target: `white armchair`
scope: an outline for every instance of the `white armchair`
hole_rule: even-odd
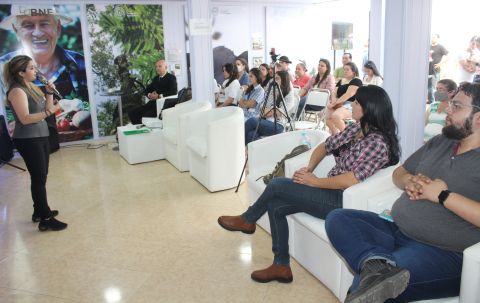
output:
[[[251,203],[254,203],[264,190],[266,186],[262,179],[256,180],[260,177],[271,173],[278,162],[295,147],[302,143],[302,136],[300,131],[293,131],[266,137],[252,142],[248,144],[248,160],[249,174],[247,178],[248,188]],[[311,141],[312,149],[296,157],[290,159],[285,162],[286,176],[293,175],[290,168],[296,163],[300,162],[303,164],[307,163],[310,156],[314,148],[328,137],[328,133],[314,130],[304,130]],[[268,232],[270,232],[268,216],[265,215],[256,223]],[[322,163],[322,167],[327,166],[332,163],[330,159]]]
[[[188,115],[195,112],[204,111],[211,109],[211,104],[207,102],[200,102],[188,101],[175,106],[175,107],[164,110],[162,114],[163,118],[163,128],[164,144],[165,158],[180,171],[188,171],[189,167],[187,150],[185,141],[190,131],[187,124]]]
[[[178,94],[170,96],[160,98],[156,100],[156,105],[157,117],[159,116],[162,111],[165,101],[168,99],[178,98]]]
[[[244,118],[243,111],[237,107],[225,107],[191,114],[188,119],[190,134],[186,141],[188,152],[190,171],[191,176],[197,180],[211,192],[223,190],[235,187],[242,171],[245,159],[244,146]]]

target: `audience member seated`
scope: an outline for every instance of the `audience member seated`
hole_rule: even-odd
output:
[[[383,78],[380,74],[374,62],[370,60],[366,61],[366,62],[363,67],[364,76],[363,81],[363,85],[373,85],[382,86],[383,82]]]
[[[311,78],[307,84],[300,90],[299,94],[301,98],[297,113],[297,120],[301,113],[306,103],[307,96],[311,89],[327,89],[332,93],[335,87],[335,82],[334,78],[331,74],[331,67],[330,62],[326,59],[321,58],[319,61],[317,69],[318,72],[316,76]],[[305,110],[319,110],[321,109],[315,108],[305,108]]]
[[[480,84],[463,83],[448,109],[446,123],[441,135],[435,137],[424,145],[406,160],[404,164],[396,169],[393,174],[393,181],[397,187],[406,191],[396,200],[391,212],[393,222],[384,220],[375,213],[365,211],[344,209],[331,212],[326,219],[326,230],[331,243],[355,273],[355,277],[345,302],[383,302],[390,298],[395,298],[395,302],[404,302],[458,296],[460,292],[463,252],[468,247],[480,242],[480,188],[478,184],[480,165],[478,153],[480,149]]]
[[[235,65],[237,69],[238,73],[237,79],[239,80],[240,85],[245,87],[249,85],[249,75],[248,77],[249,70],[247,61],[243,58],[238,57],[235,61]]]
[[[156,100],[162,97],[171,96],[177,94],[177,82],[176,77],[172,74],[168,73],[167,68],[168,67],[165,60],[162,59],[157,61],[155,67],[157,74],[151,81],[151,83],[146,87],[145,92],[146,97],[149,99],[147,103],[141,106],[134,108],[128,112],[128,115],[132,124],[141,124],[142,117],[157,117],[157,109]]]
[[[287,113],[293,109],[294,103],[294,92],[290,81],[288,72],[284,71],[277,71],[274,80],[267,89],[268,99],[263,101],[260,106],[263,107],[263,102],[267,102],[264,111],[259,118],[250,118],[245,123],[245,145],[257,139],[262,136],[268,136],[277,134],[283,132],[287,123]],[[275,82],[278,85],[272,86]],[[285,111],[284,104],[286,108],[286,113]]]
[[[352,54],[350,53],[345,52],[342,56],[342,67],[339,67],[335,69],[333,75],[335,79],[336,83],[344,78],[344,70],[343,68],[347,63],[352,62]]]
[[[240,216],[222,216],[218,218],[218,223],[224,228],[231,231],[239,231],[250,234],[255,232],[256,226],[255,222],[268,211],[272,238],[272,250],[274,254],[273,264],[264,270],[254,271],[250,277],[257,282],[268,282],[274,280],[287,283],[293,280],[289,264],[289,248],[288,243],[289,229],[286,216],[294,213],[303,212],[315,217],[324,219],[330,211],[342,207],[343,190],[366,179],[380,169],[398,163],[400,153],[391,103],[387,93],[381,88],[372,86],[359,89],[357,100],[353,106],[353,115],[358,122],[351,125],[343,132],[329,138],[318,146],[313,152],[307,167],[302,168],[295,172],[293,179],[285,178],[276,178],[272,179],[258,200]],[[324,157],[330,154],[334,154],[336,164],[330,171],[327,178],[317,178],[312,172]]]
[[[311,77],[309,76],[307,68],[305,62],[301,62],[296,65],[295,74],[295,79],[293,82],[293,86],[302,89],[309,81]]]
[[[238,106],[243,109],[245,121],[251,118],[258,118],[260,113],[260,107],[263,102],[264,98],[264,91],[261,85],[261,80],[260,69],[256,68],[251,68],[249,75],[249,80],[250,84],[247,88],[238,102]]]
[[[269,65],[265,63],[262,63],[259,68],[260,68],[261,76],[261,85],[264,89],[268,84],[269,82],[272,78],[270,74],[270,69],[271,69]]]
[[[448,103],[452,100],[456,93],[457,88],[457,84],[453,80],[447,79],[442,79],[437,82],[436,89],[434,93],[434,97],[435,101],[428,105],[428,109],[426,113],[426,125],[424,131],[424,142],[426,142],[435,136],[441,134],[443,126],[445,126],[445,120],[447,115],[446,111],[448,106]]]
[[[223,65],[223,72],[225,80],[222,85],[222,90],[220,93],[219,99],[216,103],[217,107],[221,107],[226,106],[235,105],[240,88],[240,84],[238,80],[238,72],[236,66],[230,63],[228,63]]]
[[[344,120],[352,117],[351,106],[350,102],[355,100],[355,95],[359,87],[362,87],[362,82],[358,77],[359,75],[357,66],[353,62],[349,62],[344,65],[344,74],[345,84],[341,84],[341,80],[337,81],[337,86],[332,95],[330,101],[327,105],[326,116],[326,123],[332,135],[336,134],[345,129],[345,124]]]

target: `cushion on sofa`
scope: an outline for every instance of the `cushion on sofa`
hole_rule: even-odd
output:
[[[302,225],[312,232],[313,233],[329,243],[329,241],[325,228],[325,221],[322,219],[317,218],[312,216],[305,213],[297,213],[292,215],[293,220],[297,223]]]
[[[186,145],[193,151],[201,157],[206,159],[207,153],[207,147],[206,138],[202,137],[191,137],[186,140]]]

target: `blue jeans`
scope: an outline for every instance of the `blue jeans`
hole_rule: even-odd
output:
[[[284,131],[284,126],[279,122],[275,123],[264,119],[256,118],[249,118],[245,123],[245,145],[257,139],[261,136],[269,136],[281,133]],[[255,131],[260,119],[260,124],[258,125],[258,129],[255,134]]]
[[[254,223],[264,214],[268,211],[269,216],[272,240],[272,250],[274,254],[274,264],[289,265],[289,249],[288,240],[289,234],[286,216],[295,213],[304,212],[315,217],[324,219],[331,210],[342,207],[343,195],[343,190],[333,190],[317,188],[299,184],[288,178],[274,178],[267,186],[263,193],[258,199],[242,216],[247,222]]]
[[[343,209],[333,211],[327,216],[325,225],[328,237],[335,248],[346,261],[355,274],[354,281],[350,290],[355,290],[358,286],[360,270],[364,261],[373,258],[385,258],[400,267],[410,270],[410,281],[406,291],[394,300],[390,300],[386,302],[405,302],[455,296],[459,296],[463,253],[449,251],[418,242],[408,237],[401,232],[396,224],[382,219],[375,213],[357,210]]]

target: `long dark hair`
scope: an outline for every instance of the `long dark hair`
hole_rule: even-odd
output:
[[[270,73],[270,66],[268,64],[264,63],[263,63],[259,66],[261,67],[263,66],[267,71],[267,73],[265,79],[265,80],[262,81],[264,82],[261,82],[262,87],[266,87],[271,78]]]
[[[288,72],[286,71],[277,71],[276,73],[280,78],[281,79],[280,90],[282,94],[280,94],[279,93],[276,97],[276,104],[278,107],[282,99],[282,95],[285,97],[290,93],[290,77]]]
[[[229,75],[229,78],[227,83],[226,83],[225,87],[228,87],[231,83],[232,82],[237,79],[238,75],[238,71],[235,65],[231,63],[227,63],[222,66]]]
[[[260,69],[258,68],[252,68],[249,73],[253,75],[255,77],[257,84],[257,85],[262,83],[260,72]],[[247,89],[246,91],[246,95],[247,94],[254,90],[254,88],[255,88],[253,84],[250,84]]]
[[[370,132],[376,132],[381,134],[384,138],[389,148],[389,161],[386,166],[396,165],[399,161],[401,152],[397,135],[397,125],[393,115],[393,111],[391,101],[386,91],[382,87],[372,85],[370,86],[363,86],[359,88],[356,93],[356,100],[362,108],[363,112],[363,116],[360,120],[361,129],[365,137]]]
[[[249,73],[249,69],[247,60],[241,57],[237,57],[235,60],[235,67],[236,65],[236,61],[240,61],[241,63],[244,67],[244,71],[245,73]]]
[[[370,60],[369,60],[365,62],[364,67],[364,68],[372,70],[374,75],[379,77],[383,79],[383,78],[380,74],[374,62]]]
[[[319,85],[324,81],[325,81],[330,74],[331,72],[331,66],[329,60],[321,58],[319,61],[319,65],[321,61],[322,62],[326,65],[327,69],[325,73],[324,74],[320,80],[320,75],[318,72],[316,77],[315,79],[315,82],[313,86],[318,85]]]

